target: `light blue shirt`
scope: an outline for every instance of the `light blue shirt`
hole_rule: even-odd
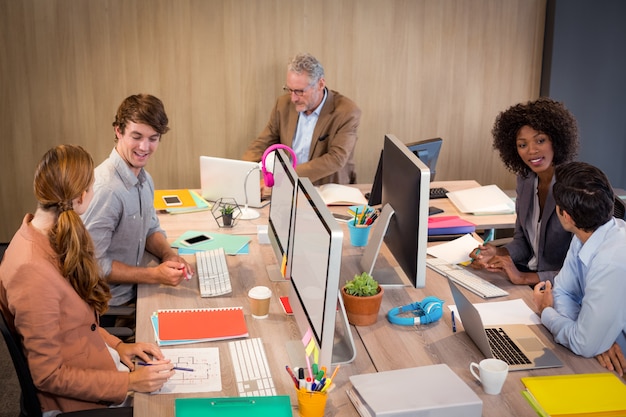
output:
[[[576,354],[586,357],[592,357],[608,350],[615,341],[620,345],[622,352],[626,353],[626,222],[613,218],[596,230],[584,244],[574,235],[562,268],[554,281],[554,308],[545,308],[541,316],[542,323],[554,334],[555,341],[567,347]]]
[[[303,112],[299,112],[298,122],[292,145],[292,148],[296,154],[298,165],[309,161],[309,155],[315,127],[319,117],[319,115],[327,97],[327,92],[325,88],[323,99],[318,107],[308,116]]]
[[[137,177],[114,148],[108,159],[102,162],[95,170],[94,197],[82,218],[93,240],[96,258],[97,258],[104,277],[110,275],[113,260],[132,266],[142,266],[147,237],[156,232],[165,233],[161,228],[154,206],[154,184],[152,178],[143,168]],[[121,305],[136,298],[136,284],[110,284],[112,298],[109,305]]]

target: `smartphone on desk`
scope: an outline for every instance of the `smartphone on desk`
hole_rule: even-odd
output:
[[[186,246],[192,246],[207,242],[213,239],[212,238],[212,237],[205,234],[201,234],[182,240],[181,243]]]
[[[182,201],[180,199],[177,195],[163,195],[162,198],[164,202],[167,207],[173,207],[182,205]]]

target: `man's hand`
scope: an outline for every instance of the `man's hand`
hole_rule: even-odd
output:
[[[612,371],[615,371],[618,375],[623,377],[626,370],[626,359],[620,347],[617,343],[614,343],[609,350],[601,354],[595,356],[598,361],[599,361],[602,366]]]
[[[538,312],[540,316],[544,309],[548,307],[553,307],[554,301],[552,291],[552,282],[548,281],[538,283],[534,286],[533,297]]]

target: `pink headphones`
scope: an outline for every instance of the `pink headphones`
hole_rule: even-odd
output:
[[[275,144],[268,147],[263,154],[261,161],[261,169],[265,185],[268,187],[273,187],[274,183],[274,178],[272,173],[267,171],[265,163],[266,157],[272,152],[278,149],[283,149],[287,151],[291,154],[292,160],[292,164],[295,169],[297,161],[295,152],[287,145],[279,144]]]

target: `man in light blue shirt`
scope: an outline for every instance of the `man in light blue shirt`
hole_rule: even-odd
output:
[[[115,306],[133,305],[136,299],[136,284],[160,284],[174,286],[193,273],[191,266],[171,248],[161,227],[154,206],[154,182],[144,167],[158,147],[162,136],[169,130],[167,117],[161,100],[151,95],[141,94],[127,97],[119,107],[113,123],[115,134],[115,146],[109,157],[95,169],[94,198],[82,218],[93,240],[95,253],[103,274],[110,286],[112,297],[108,304]],[[143,258],[146,252],[157,258],[161,262],[156,266],[148,268]]]
[[[567,347],[576,354],[586,357],[596,356],[602,365],[623,375],[626,370],[626,361],[623,354],[626,350],[626,227],[625,221],[613,217],[614,194],[607,177],[598,168],[582,162],[571,162],[557,167],[555,173],[556,181],[553,188],[557,214],[565,230],[572,232],[574,236],[562,268],[554,280],[554,289],[549,281],[537,284],[534,289],[534,300],[541,316],[542,323],[550,330],[557,342]]]

